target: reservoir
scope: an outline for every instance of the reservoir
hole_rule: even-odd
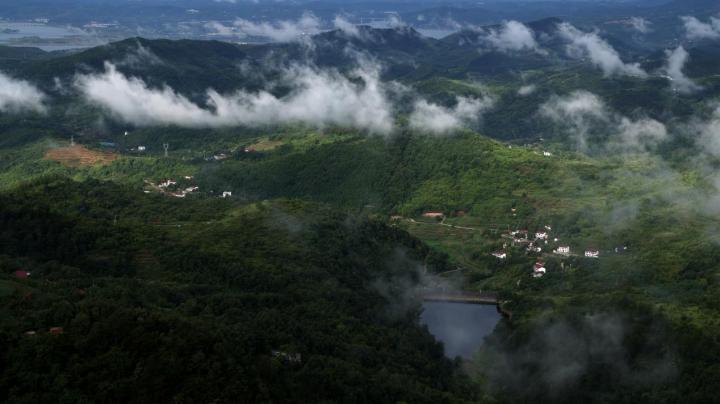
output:
[[[452,358],[459,356],[463,358],[470,358],[482,345],[484,337],[490,334],[502,317],[495,305],[470,304],[466,303],[434,302],[425,301],[423,305],[423,311],[420,319],[421,323],[427,325],[429,330],[437,340],[443,342],[446,356]]]

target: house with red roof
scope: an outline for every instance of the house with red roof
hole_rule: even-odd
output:
[[[547,271],[545,267],[545,264],[541,262],[536,262],[533,269],[533,277],[535,278],[539,278],[545,275]]]
[[[424,212],[422,215],[422,217],[431,218],[442,218],[445,216],[443,212],[435,211],[427,211],[429,212]]]
[[[31,273],[26,271],[19,270],[14,272],[14,277],[18,279],[26,279],[30,277]]]

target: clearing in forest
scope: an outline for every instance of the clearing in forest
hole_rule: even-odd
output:
[[[71,167],[78,167],[109,164],[118,158],[117,154],[109,152],[91,150],[81,145],[73,145],[73,146],[54,148],[47,151],[45,155],[46,159],[57,161],[66,166]]]

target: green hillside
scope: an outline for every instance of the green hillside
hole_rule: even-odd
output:
[[[675,90],[663,71],[666,51],[642,46],[616,32],[606,37],[625,63],[640,63],[649,77],[608,76],[586,60],[569,58],[566,43],[551,36],[561,19],[527,23],[548,53],[478,51],[479,30],[465,30],[441,40],[425,38],[412,28],[378,29],[360,26],[356,36],[338,29],[285,44],[244,45],[214,41],[130,39],[79,52],[57,53],[0,47],[0,70],[36,85],[46,94],[43,112],[0,109],[0,402],[408,402],[568,403],[713,402],[720,373],[720,270],[716,133],[720,92],[718,46],[709,42],[689,43],[685,73],[703,88],[686,95]],[[152,100],[176,114],[202,107],[212,117],[220,107],[207,100],[208,88],[229,96],[238,90],[267,91],[262,101],[281,110],[264,124],[240,125],[164,120],[186,126],[129,123],[85,99],[76,85],[77,75],[102,72],[107,62],[166,96]],[[375,85],[385,88],[388,112],[391,129],[381,135],[320,121],[315,125],[281,121],[286,105],[276,99],[298,91],[289,72],[302,66],[356,91]],[[442,285],[455,280],[463,292],[493,292],[504,317],[473,359],[445,359],[442,346],[419,321],[421,288],[429,281]],[[435,135],[412,129],[412,111],[418,100],[428,100],[452,119],[459,97],[493,99],[492,109],[470,112],[478,121]],[[554,122],[541,115],[542,105],[581,90],[595,95],[604,105],[570,105],[590,118],[567,113]],[[339,92],[320,91],[303,102],[343,114]],[[380,67],[379,84],[349,72],[361,63]],[[364,99],[348,103],[359,109]]]
[[[299,402],[333,400],[368,402],[459,402],[473,397],[455,365],[443,357],[442,348],[425,329],[418,327],[416,309],[394,315],[394,305],[414,303],[396,301],[382,289],[415,281],[413,262],[427,256],[428,250],[405,233],[365,219],[345,215],[322,206],[290,200],[241,205],[222,200],[178,201],[99,181],[75,182],[53,176],[2,196],[0,258],[2,297],[0,396],[3,402],[57,401],[239,401],[246,402],[273,401]],[[14,279],[13,271],[30,271],[29,280]]]

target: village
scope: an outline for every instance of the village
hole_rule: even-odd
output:
[[[527,228],[517,227],[513,228],[509,225],[502,225],[506,229],[498,232],[503,247],[488,253],[499,261],[507,261],[513,252],[521,251],[526,255],[535,259],[535,263],[529,269],[529,276],[536,279],[544,277],[548,272],[547,260],[552,258],[561,260],[560,266],[565,269],[565,259],[578,258],[594,260],[600,259],[603,254],[619,255],[627,252],[628,246],[619,246],[604,253],[597,246],[587,246],[583,248],[572,247],[571,243],[565,242],[560,239],[560,233],[549,224],[538,227],[531,231]],[[446,223],[447,215],[440,211],[426,211],[421,214],[421,218],[426,220],[420,221],[413,219],[406,219],[400,216],[392,216],[391,221],[396,222],[400,220],[405,220],[414,224],[445,226],[455,229],[468,230],[481,232],[486,229],[479,227],[469,227]],[[516,216],[516,208],[511,208],[512,216]],[[492,229],[497,231],[497,225],[491,225]]]
[[[194,176],[184,176],[181,180],[171,179],[165,179],[158,183],[149,180],[145,180],[145,186],[144,193],[148,194],[154,192],[162,193],[162,194],[178,198],[185,198],[190,195],[199,193],[200,189],[199,186],[193,184]],[[232,197],[232,191],[223,191],[217,195],[222,198],[228,198]],[[210,193],[215,194],[212,190]]]

